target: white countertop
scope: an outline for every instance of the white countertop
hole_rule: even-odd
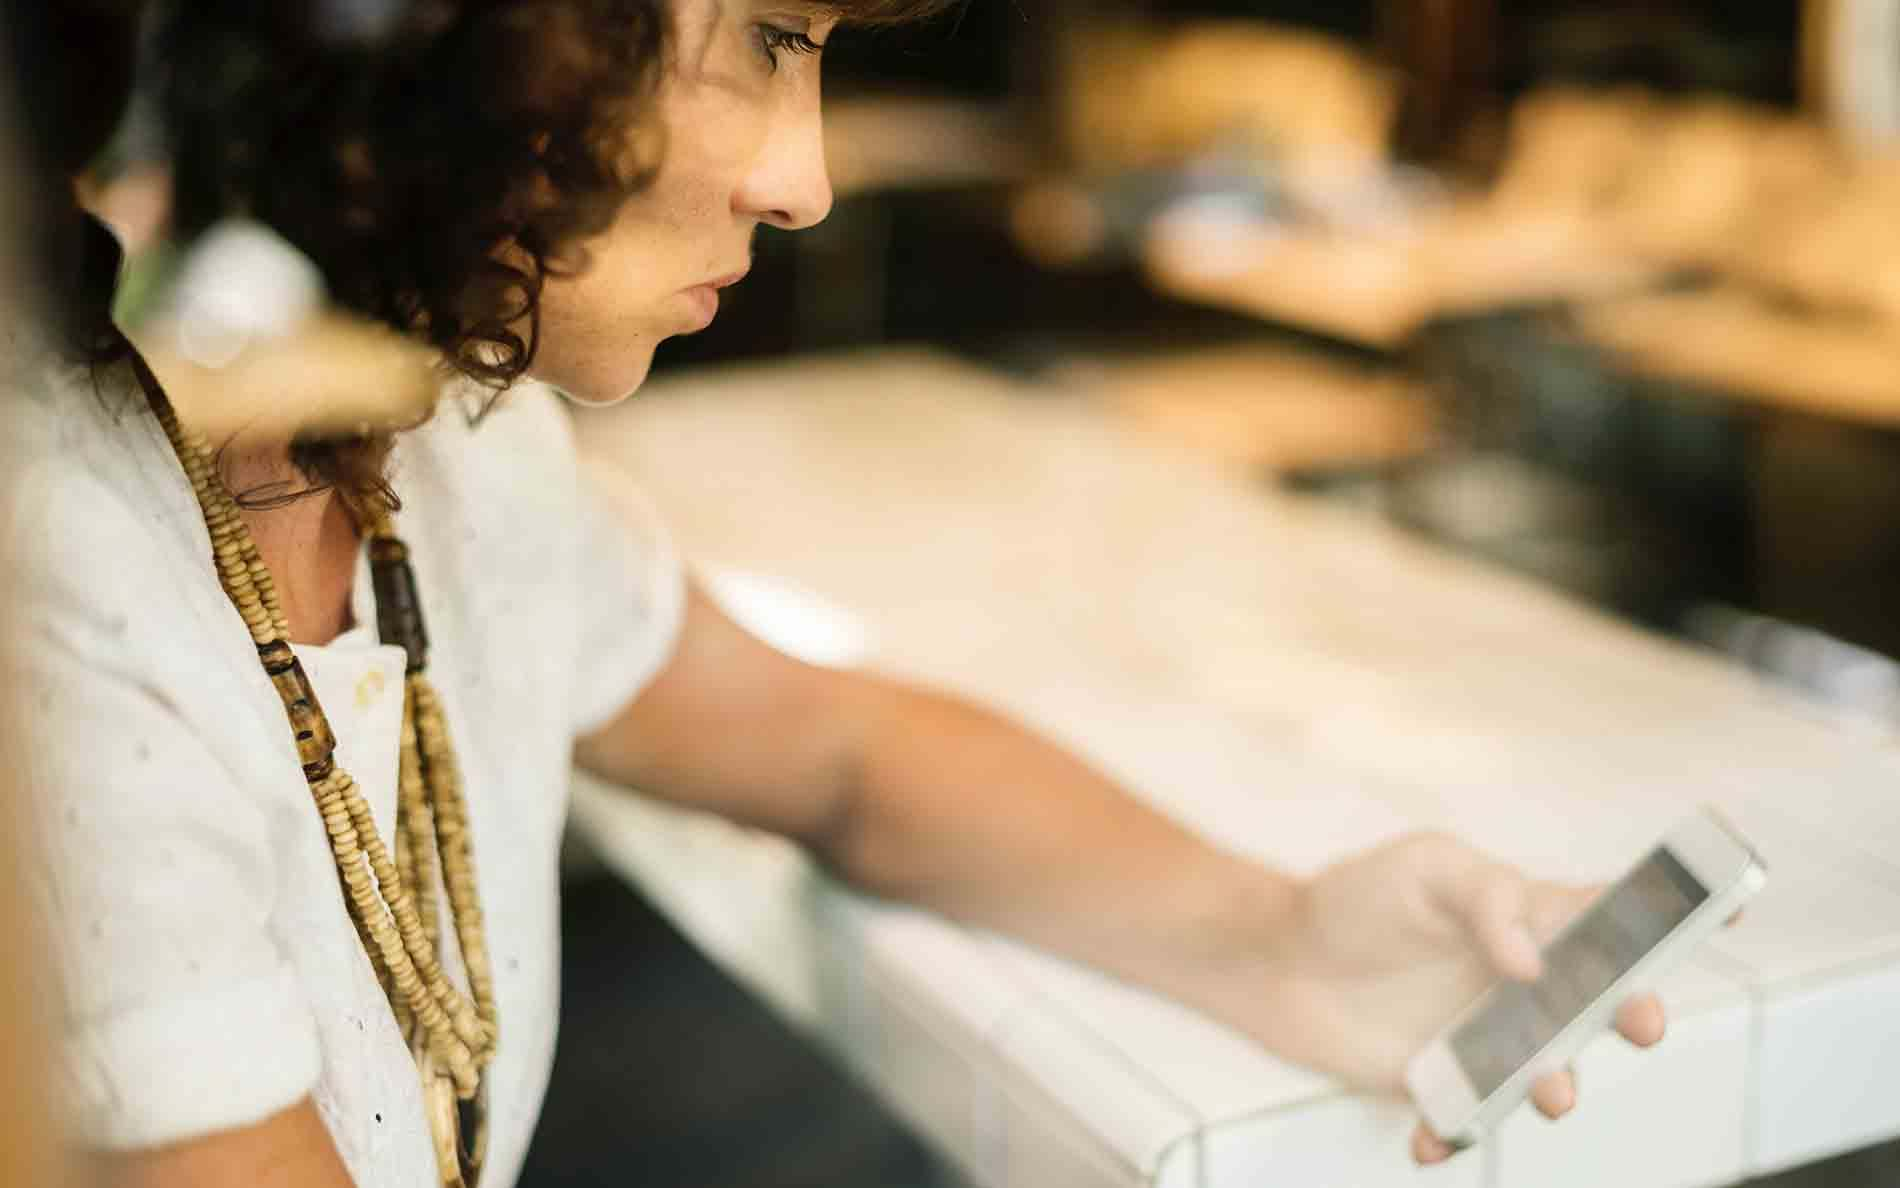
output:
[[[1267,491],[1141,440],[1077,399],[1029,394],[1017,383],[928,352],[890,352],[714,373],[656,385],[625,406],[579,419],[584,452],[626,468],[659,504],[702,571],[769,576],[726,581],[726,598],[761,627],[848,657],[860,631],[875,665],[975,695],[1048,731],[1221,843],[1302,872],[1407,829],[1445,828],[1553,878],[1612,878],[1695,803],[1715,802],[1764,850],[1773,878],[1746,918],[1664,987],[1674,1018],[1664,1047],[1641,1058],[1606,1040],[1579,1063],[1586,1093],[1575,1117],[1555,1127],[1527,1114],[1450,1167],[1418,1172],[1405,1157],[1409,1110],[1353,1097],[1178,1007],[1005,941],[839,892],[784,843],[588,786],[576,790],[576,822],[701,945],[844,1057],[981,1184],[1022,1188],[1151,1183],[1188,1188],[1485,1184],[1657,1188],[1721,1184],[1900,1133],[1891,1065],[1900,1051],[1900,760],[1887,737],[1847,729],[1709,655],[1644,634],[1518,578],[1453,557],[1353,511]]]

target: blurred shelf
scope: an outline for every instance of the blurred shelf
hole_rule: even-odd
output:
[[[1160,292],[1386,350],[1398,348],[1428,322],[1498,309],[1635,292],[1658,282],[1666,269],[1612,250],[1584,219],[1560,215],[1501,215],[1475,203],[1456,206],[1411,225],[1380,232],[1343,232],[1230,225],[1199,228],[1188,222],[1158,230],[1144,252],[1145,273]]]
[[[997,182],[1021,177],[1030,157],[1017,120],[1006,104],[920,96],[857,96],[827,103],[825,114],[825,152],[834,190],[841,196],[868,191]]]
[[[1829,317],[1781,307],[1767,298],[1733,285],[1712,290],[1633,297],[1578,310],[1573,321],[1585,340],[1613,353],[1625,366],[1643,375],[1686,383],[1745,402],[1782,408],[1848,422],[1885,427],[1900,427],[1900,327],[1869,318]]]
[[[1421,455],[1438,442],[1439,408],[1420,385],[1380,369],[1327,359],[1312,352],[1266,344],[1248,344],[1130,358],[1094,360],[1065,368],[1059,377],[1087,391],[1138,428],[1234,466],[1285,473],[1373,468]]]

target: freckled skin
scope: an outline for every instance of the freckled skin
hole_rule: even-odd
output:
[[[824,163],[820,116],[819,56],[779,48],[775,67],[761,40],[761,24],[803,34],[822,44],[833,24],[778,0],[668,0],[675,31],[658,99],[664,149],[654,182],[624,205],[610,230],[581,246],[585,266],[575,275],[550,278],[543,293],[541,339],[532,374],[584,403],[607,403],[623,398],[643,383],[660,340],[698,328],[703,306],[685,290],[743,271],[749,264],[751,239],[760,224],[793,231],[816,224],[831,208],[831,191]]]

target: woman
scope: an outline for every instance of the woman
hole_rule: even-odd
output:
[[[40,692],[32,774],[45,800],[47,906],[63,936],[68,1090],[80,1131],[138,1182],[160,1185],[511,1183],[532,1130],[554,1038],[556,851],[569,757],[610,780],[796,838],[855,886],[1009,932],[1174,996],[1251,1034],[1277,1053],[1369,1087],[1396,1091],[1405,1058],[1494,975],[1534,976],[1537,948],[1584,893],[1535,882],[1444,837],[1411,837],[1302,881],[1219,851],[1050,744],[974,705],[871,675],[811,669],[751,639],[691,585],[657,525],[620,519],[577,475],[564,422],[541,382],[580,402],[618,401],[639,387],[658,341],[709,324],[761,224],[794,231],[822,220],[830,204],[819,127],[819,51],[841,20],[895,21],[927,6],[887,0],[810,7],[785,0],[672,0],[663,17],[625,0],[498,0],[421,4],[373,51],[284,6],[198,0],[181,6],[170,33],[179,225],[188,232],[237,210],[274,225],[319,264],[339,301],[431,344],[489,407],[477,425],[450,406],[417,428],[363,426],[348,438],[241,433],[198,442],[134,354],[87,370],[45,368],[26,413],[47,447],[8,478],[11,547],[34,626],[13,678]],[[1624,1009],[1622,1032],[1642,1044],[1661,1036],[1661,1009],[1647,998]],[[1546,1114],[1568,1109],[1574,1086],[1560,1074],[1536,1092]],[[99,292],[78,318],[110,345]],[[1421,1130],[1418,1158],[1450,1153]]]

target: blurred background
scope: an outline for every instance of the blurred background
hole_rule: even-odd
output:
[[[1900,706],[1900,264],[1900,6],[1883,0],[1738,0],[1663,4],[1569,0],[1231,0],[1193,3],[976,0],[935,26],[872,36],[841,33],[827,53],[828,125],[837,207],[826,224],[797,236],[765,232],[754,270],[710,331],[663,347],[655,376],[797,353],[928,344],[1029,379],[1052,401],[1079,401],[1266,484],[1344,505],[1754,668],[1821,706],[1892,729]],[[783,1068],[728,1104],[736,1118],[733,1183],[927,1183],[929,1158],[846,1098],[812,1098],[796,1047]],[[1777,1178],[1789,1187],[1900,1184],[1900,1153],[1888,1147]],[[656,1000],[684,1013],[718,998],[714,972],[697,970]],[[754,1038],[713,1049],[680,1037],[682,1063],[762,1051]],[[635,1049],[616,1040],[597,1068],[596,1092],[616,1082]],[[620,1001],[580,990],[576,1018],[623,1019]]]
[[[1820,699],[1883,719],[1900,712],[1900,621],[1886,611],[1900,576],[1900,473],[1891,454],[1900,396],[1900,11],[1887,0],[1758,0],[1660,5],[1519,0],[1270,0],[1168,4],[972,0],[932,25],[894,32],[842,32],[826,54],[829,153],[838,201],[831,218],[810,233],[763,232],[754,269],[711,330],[663,346],[657,376],[711,364],[905,344],[935,346],[1097,401],[1133,425],[1281,485],[1357,504],[1431,539],[1522,571],[1651,627],[1727,651]],[[95,172],[91,199],[136,249],[120,309],[134,323],[172,264],[161,135],[142,101]]]
[[[1726,649],[1822,696],[1886,716],[1900,710],[1900,689],[1881,658],[1897,649],[1894,426],[1900,423],[1900,79],[1887,4],[1853,0],[1670,4],[1393,0],[1361,3],[1017,4],[977,0],[938,28],[841,39],[827,60],[836,213],[812,234],[766,235],[754,273],[711,332],[668,344],[659,370],[790,352],[924,342],[1087,391],[1135,423],[1280,483],[1359,503],[1431,538],[1528,572],[1643,623]]]
[[[764,232],[753,271],[711,330],[664,346],[655,379],[687,383],[713,366],[923,345],[1023,379],[1052,404],[1086,404],[1129,428],[1265,485],[1352,510],[1754,669],[1825,710],[1891,730],[1900,715],[1900,159],[1900,3],[1895,0],[1338,0],[1229,0],[1205,3],[973,0],[936,24],[900,32],[840,33],[826,52],[829,154],[839,202],[827,223],[797,236]],[[578,861],[567,903],[567,996],[561,1060],[527,1184],[947,1185],[951,1173],[877,1103],[708,964],[631,892]],[[123,302],[129,319],[166,267],[164,163],[148,113],[136,112],[97,175],[94,201],[138,249]],[[1900,1183],[1900,1155],[1885,1147],[1775,1180],[1814,1188]],[[693,1077],[689,1070],[743,1063],[748,1078]]]

